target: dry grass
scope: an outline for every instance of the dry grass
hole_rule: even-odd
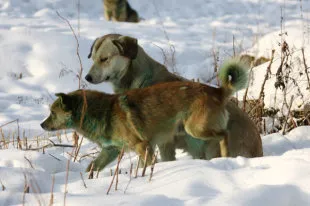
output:
[[[114,174],[109,187],[106,194],[108,195],[110,191],[113,184],[114,180],[116,176],[117,173],[118,175],[119,169],[119,165],[124,154],[124,147],[123,147],[118,157],[118,160]],[[117,191],[117,186],[118,182],[116,182],[115,190],[116,189]]]

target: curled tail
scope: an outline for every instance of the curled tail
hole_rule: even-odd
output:
[[[228,97],[233,94],[233,93],[246,87],[247,86],[248,78],[248,70],[245,65],[240,59],[236,58],[229,60],[224,63],[219,72],[218,76],[222,84],[222,88],[225,89],[225,96]]]

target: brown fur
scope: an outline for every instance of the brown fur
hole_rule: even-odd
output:
[[[137,53],[135,59],[127,58],[123,61],[119,49],[109,42],[122,38],[130,39],[132,37],[127,37],[116,34],[110,34],[99,38],[94,43],[98,47],[91,49],[90,57],[92,57],[94,63],[86,78],[91,77],[93,81],[89,82],[96,84],[107,81],[112,83],[114,91],[117,93],[121,93],[136,88],[141,88],[164,82],[179,81],[189,81],[185,79],[169,72],[166,67],[153,59],[137,44]],[[229,112],[228,131],[228,144],[229,156],[235,157],[240,155],[246,157],[258,157],[263,155],[262,142],[256,127],[246,113],[245,113],[232,102],[228,102],[225,109]],[[217,141],[210,140],[205,143],[194,141],[192,137],[183,132],[184,128],[180,127],[180,131],[176,133],[175,139],[173,144],[164,145],[160,152],[162,154],[167,153],[170,158],[167,160],[171,160],[175,159],[174,154],[174,147],[181,148],[190,153],[195,158],[209,159],[220,156],[219,146]],[[117,67],[103,65],[99,60],[99,56],[107,56],[110,52],[117,56],[125,65]],[[124,68],[120,74],[119,68]],[[169,101],[166,102],[168,105]]]
[[[60,129],[74,129],[91,140],[96,142],[101,145],[106,141],[111,141],[114,146],[120,147],[124,144],[132,148],[140,155],[144,156],[146,147],[148,147],[150,156],[147,162],[149,165],[155,145],[163,145],[174,141],[173,137],[179,122],[183,122],[186,132],[196,138],[205,140],[209,139],[213,139],[218,142],[223,140],[227,134],[226,131],[228,115],[225,109],[226,100],[229,94],[225,88],[216,88],[197,83],[187,82],[171,82],[156,85],[142,89],[131,90],[124,94],[116,95],[111,95],[89,90],[80,90],[67,94],[58,94],[59,98],[55,101],[51,107],[51,115],[40,125],[46,130],[52,131]],[[83,105],[88,105],[84,113],[83,111]]]
[[[128,22],[132,22],[134,23],[139,22],[139,18],[137,12],[133,9],[131,7],[127,1],[128,0],[105,0],[103,1],[104,5],[104,13],[105,19],[109,21]]]

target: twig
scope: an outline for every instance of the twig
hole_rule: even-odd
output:
[[[152,178],[155,165],[157,158],[158,152],[157,150],[156,154],[153,155],[153,157],[151,167],[151,171],[149,179],[149,181],[151,181],[151,177]]]
[[[292,95],[291,98],[289,108],[287,115],[285,119],[283,128],[282,135],[285,135],[286,125],[287,127],[287,121],[290,114],[292,104],[294,99],[294,95]]]
[[[246,101],[247,97],[248,91],[250,84],[250,77],[252,73],[253,69],[253,67],[252,65],[250,70],[248,79],[249,79],[246,90],[245,91],[243,98],[243,111],[247,112],[246,111],[246,105],[247,99]],[[238,98],[237,101],[238,103]]]
[[[74,145],[62,144],[58,144],[53,142],[52,140],[48,139],[52,144],[53,146],[60,147],[74,147]]]
[[[81,84],[83,69],[82,62],[79,52],[79,41],[77,35],[76,35],[74,30],[70,23],[67,19],[60,15],[58,11],[56,11],[57,15],[64,21],[67,23],[71,30],[73,34],[76,41],[77,46],[76,49],[76,54],[77,54],[80,66],[80,70],[78,76],[79,83],[78,88],[79,89],[81,89]]]
[[[120,174],[119,165],[118,163],[118,166],[115,171],[116,173],[116,177],[115,190],[117,190],[119,178],[119,172]],[[124,154],[124,145],[123,148],[121,152],[118,157],[119,159],[119,163],[120,161],[122,158]]]
[[[100,170],[99,171],[99,167],[97,168],[96,179],[98,179]]]
[[[64,206],[66,205],[66,197],[68,192],[67,189],[68,185],[69,173],[70,164],[71,158],[68,158],[66,168],[66,176],[65,181],[64,196]],[[72,154],[74,152],[73,148],[72,150]]]
[[[19,119],[15,119],[15,120],[8,122],[0,126],[0,128],[1,128],[10,124],[14,122],[17,122],[18,120]]]
[[[22,146],[21,141],[19,136],[17,136],[17,149],[21,149],[22,151]]]
[[[148,155],[149,151],[148,147],[146,147],[146,150],[144,160],[144,166],[142,172],[142,177],[146,176],[145,175],[147,164]]]
[[[72,138],[73,136],[73,142],[74,142],[73,144],[76,148],[78,145],[79,136],[76,131],[74,131]]]
[[[107,194],[108,195],[110,191],[114,181],[116,174],[117,172],[118,174],[118,171],[119,165],[124,153],[124,147],[123,147],[118,157],[118,160],[116,168],[112,179],[110,185],[108,189]]]
[[[78,0],[77,3],[78,18],[78,35],[80,38],[80,0]]]
[[[82,172],[80,172],[80,175],[83,182],[84,187],[87,188],[86,184],[84,180]],[[90,178],[89,177],[89,179],[90,179]]]
[[[138,158],[138,162],[136,167],[135,174],[134,178],[137,178],[138,171],[140,162],[141,161],[141,157],[139,154]]]
[[[26,151],[28,148],[28,144],[27,137],[24,137],[25,145]]]
[[[2,187],[2,191],[5,191],[6,188],[2,182],[0,178],[0,183]]]
[[[117,191],[118,184],[119,180],[119,169],[118,167],[116,172],[115,170],[116,174],[116,180],[115,187],[115,191]]]
[[[49,155],[56,159],[56,160],[60,161],[62,160],[49,153]]]
[[[133,168],[133,163],[131,163],[130,170],[130,175],[129,173],[131,179]]]
[[[176,68],[175,51],[175,47],[174,46],[171,42],[165,27],[162,20],[161,19],[160,13],[156,5],[154,0],[152,1],[155,9],[156,13],[159,18],[160,22],[160,24],[162,27],[166,40],[168,41],[169,47],[171,54],[171,64],[173,72],[176,73],[177,69]]]
[[[304,51],[304,48],[302,48],[303,61],[305,70],[306,77],[307,77],[308,85],[309,91],[310,89],[310,81],[308,71],[308,67],[306,63]]]
[[[50,198],[49,206],[52,206],[54,202],[54,193],[53,195],[55,180],[55,175],[53,175],[52,178],[51,195]]]
[[[271,74],[271,66],[273,62],[275,50],[273,48],[272,53],[272,54],[270,62],[267,68],[264,80],[262,84],[261,89],[259,94],[259,98],[258,98],[259,100],[263,98],[264,94],[264,89],[266,82],[269,77],[269,74]]]
[[[18,138],[20,136],[20,132],[19,129],[20,131],[19,126],[19,119],[16,119],[17,129],[18,131],[17,132]]]
[[[212,54],[214,62],[214,73],[217,73],[218,71],[218,64],[219,56],[218,58],[219,54],[217,50],[216,52],[215,40],[216,34],[216,29],[213,29],[212,36]],[[219,86],[219,80],[217,77],[218,84]]]
[[[263,123],[264,135],[267,135],[266,120],[267,119],[263,119]]]
[[[6,143],[7,145],[4,134],[1,128],[0,127],[1,137],[2,135],[3,148],[6,148]],[[13,135],[13,137],[14,137],[14,136]]]
[[[87,109],[88,106],[87,103],[86,95],[85,90],[82,90],[83,94],[83,104],[81,113],[80,122],[80,128],[82,128],[83,123],[84,119]],[[78,147],[75,154],[74,161],[75,162],[77,158],[79,152],[84,138],[84,136],[82,136],[82,138]]]
[[[30,179],[30,183],[29,186],[32,190],[35,195],[34,196],[37,200],[38,201],[38,205],[42,206],[40,205],[43,205],[40,203],[44,201],[40,200],[40,194],[42,194],[42,192],[38,184],[38,183],[34,177],[32,173],[29,173],[29,176],[33,176],[28,179]]]
[[[237,56],[236,55],[235,46],[235,36],[233,34],[233,57]]]
[[[97,152],[88,153],[80,156],[79,160],[77,161],[79,162],[83,159],[81,158],[85,158],[91,156],[91,155],[95,155],[99,153],[99,151],[95,151]]]
[[[82,136],[80,143],[75,153],[75,154],[73,162],[75,162],[79,153],[83,140],[84,136]]]
[[[131,183],[132,179],[133,165],[132,161],[131,160],[131,156],[129,152],[130,165],[129,180],[124,190],[124,194],[125,194],[128,188],[130,183]]]
[[[25,204],[25,199],[26,193],[29,193],[29,189],[30,189],[28,184],[26,175],[24,172],[24,182],[25,180],[24,185],[23,197],[22,204],[24,206]]]
[[[30,165],[33,170],[34,168],[30,160],[25,156],[24,157]]]
[[[89,173],[88,179],[93,179],[93,178],[94,174],[93,176],[94,170],[94,162],[92,162],[91,167]]]
[[[35,148],[22,149],[22,150],[27,151],[27,150],[30,151],[36,151],[47,148],[52,147],[72,147],[70,148],[74,147],[73,145],[63,144],[56,144],[54,143],[50,140],[52,143],[50,144],[45,145],[41,147]]]

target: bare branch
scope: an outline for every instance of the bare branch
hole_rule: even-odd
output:
[[[308,67],[306,63],[304,51],[304,48],[302,48],[303,61],[306,77],[307,77],[308,85],[309,91],[310,89],[310,81],[308,71]]]
[[[30,165],[33,170],[34,168],[30,160],[25,156],[24,157]]]
[[[83,177],[83,175],[80,171],[80,176],[83,182],[84,187],[87,188],[86,184]]]
[[[79,51],[79,41],[77,36],[75,32],[68,19],[67,19],[60,15],[58,11],[56,11],[57,15],[64,21],[67,23],[70,28],[70,29],[72,32],[76,41],[77,46],[76,49],[76,54],[77,54],[80,66],[80,70],[78,76],[79,84],[78,89],[81,89],[81,84],[83,69],[82,62]]]
[[[291,107],[294,99],[294,95],[292,95],[291,98],[289,108],[287,115],[285,119],[283,129],[282,134],[283,136],[286,132],[287,121],[291,111]]]
[[[108,195],[110,191],[113,184],[114,180],[116,176],[116,172],[117,174],[119,170],[117,169],[119,169],[119,165],[122,158],[124,154],[124,145],[118,157],[118,160],[116,168],[112,179],[110,185],[108,189],[107,194]]]

